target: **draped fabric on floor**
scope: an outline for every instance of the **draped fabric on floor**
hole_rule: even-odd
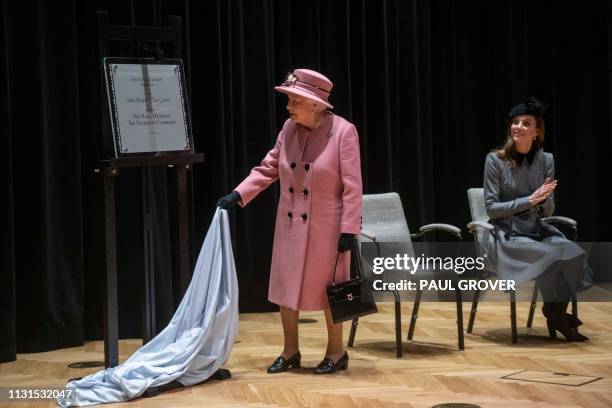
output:
[[[160,386],[176,380],[186,386],[204,381],[217,371],[228,359],[238,330],[238,287],[232,249],[227,211],[218,209],[215,213],[198,258],[191,283],[175,314],[166,328],[154,338],[132,355],[122,364],[68,383],[67,387],[76,389],[76,399],[72,405],[81,406],[124,401],[138,397],[148,388]]]
[[[66,0],[61,2],[0,0],[0,225],[1,250],[0,321],[0,361],[11,361],[18,352],[33,352],[80,345],[84,340],[101,339],[104,274],[103,180],[93,171],[100,153],[100,77],[97,44],[96,10],[108,10],[111,24],[160,26],[170,14],[183,16],[185,62],[192,108],[196,150],[206,154],[206,162],[195,166],[189,182],[193,192],[190,210],[194,226],[191,238],[192,262],[218,197],[228,193],[269,150],[285,117],[285,97],[272,90],[291,68],[308,67],[324,72],[336,83],[330,99],[337,113],[355,124],[361,137],[364,193],[400,192],[411,228],[434,220],[464,226],[470,219],[465,189],[482,185],[484,158],[489,149],[502,143],[505,117],[511,107],[531,94],[553,104],[547,122],[546,149],[555,154],[558,183],[556,212],[579,220],[581,240],[611,241],[612,216],[602,194],[609,184],[609,159],[612,153],[612,1],[601,0],[568,3],[549,0],[479,0],[457,1],[421,0],[209,0]],[[143,246],[139,171],[124,169],[117,178],[119,317],[120,337],[141,337]],[[240,286],[250,288],[240,299],[241,311],[276,310],[266,299],[277,190],[272,187],[246,208],[230,213]],[[178,283],[174,169],[155,169],[153,215],[155,232],[157,327],[166,326],[182,296]],[[114,55],[128,55],[129,48]]]

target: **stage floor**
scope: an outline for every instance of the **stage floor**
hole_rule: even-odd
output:
[[[231,370],[232,379],[224,381],[216,381],[112,406],[131,407],[276,407],[429,407],[445,403],[470,403],[485,407],[611,407],[612,400],[612,303],[580,303],[581,332],[590,337],[587,343],[571,343],[548,340],[544,319],[538,309],[532,330],[525,328],[528,303],[518,303],[519,340],[517,345],[510,345],[509,303],[484,303],[480,305],[473,334],[465,334],[465,351],[457,350],[454,303],[422,303],[413,343],[405,341],[411,306],[402,307],[403,319],[404,357],[396,359],[393,308],[391,304],[381,305],[379,314],[365,317],[360,322],[354,347],[349,350],[349,370],[326,376],[313,376],[310,371],[322,359],[326,343],[326,333],[322,312],[304,312],[301,317],[317,321],[299,325],[303,369],[268,376],[265,369],[281,351],[282,331],[278,313],[241,314],[239,334],[230,359],[224,367]],[[0,365],[0,387],[28,387],[61,386],[67,379],[95,372],[100,368],[73,369],[66,366],[74,362],[103,360],[103,342],[91,342],[80,347],[33,354],[20,354],[17,361]],[[140,340],[121,340],[120,355],[122,361],[141,345]],[[32,407],[55,406],[51,403],[23,403],[0,403],[2,407]],[[464,304],[464,322],[467,327],[469,303]],[[345,341],[350,324],[345,324]]]

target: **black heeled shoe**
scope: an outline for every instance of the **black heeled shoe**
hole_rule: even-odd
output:
[[[281,355],[274,361],[272,365],[267,368],[267,373],[272,374],[280,373],[286,371],[290,368],[301,368],[301,355],[299,351],[289,359],[286,359]]]
[[[550,338],[555,339],[557,338],[556,331],[559,331],[565,337],[568,342],[582,342],[587,340],[589,338],[579,333],[576,328],[573,328],[569,323],[565,316],[559,317],[552,317],[547,319],[547,326]]]
[[[568,304],[567,302],[544,302],[542,309],[542,311],[547,320],[547,324],[549,335],[551,339],[557,339],[556,331],[560,331],[569,341],[584,341],[589,338],[579,333],[578,332],[577,327],[583,324],[581,320],[573,315],[566,312]]]
[[[568,322],[572,328],[576,328],[582,325],[583,323],[580,319],[572,314],[568,313],[566,313],[566,318]]]
[[[320,364],[314,369],[314,374],[331,374],[339,370],[346,370],[348,367],[348,362],[349,360],[348,353],[345,351],[344,355],[334,363],[330,358],[324,358]]]

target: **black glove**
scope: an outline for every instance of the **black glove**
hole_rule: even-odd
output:
[[[353,244],[354,236],[354,234],[346,233],[341,233],[339,240],[338,247],[338,251],[342,253],[347,251],[351,249]]]
[[[216,206],[221,208],[222,209],[230,209],[235,207],[236,203],[240,201],[242,199],[241,198],[240,194],[236,191],[232,191],[231,193],[219,199],[216,205]]]

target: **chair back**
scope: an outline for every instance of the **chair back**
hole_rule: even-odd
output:
[[[380,244],[378,256],[387,257],[394,257],[398,254],[405,254],[410,257],[421,256],[421,251],[427,255],[430,248],[426,248],[427,243],[417,246],[420,252],[415,254],[415,250],[399,194],[395,192],[379,194],[362,195],[362,230],[376,235],[376,241]],[[402,273],[401,279],[415,280],[426,279],[445,279],[458,277],[454,273],[436,269],[419,268],[415,274]],[[440,301],[455,300],[454,294],[447,291],[425,291],[422,300],[427,301]],[[362,270],[368,271],[366,278],[369,274],[371,266],[364,257],[360,258]],[[360,235],[357,239],[360,249],[362,243],[371,242],[369,238]],[[396,280],[401,275],[395,275]]]
[[[362,230],[375,234],[376,238],[376,242],[383,245],[377,245],[377,256],[386,257],[394,256],[398,253],[410,256],[414,256],[414,251],[408,226],[404,213],[402,203],[399,194],[395,192],[390,193],[362,195]],[[361,254],[361,243],[372,242],[369,238],[359,235],[357,239],[358,246]],[[366,260],[362,259],[364,270],[370,270],[370,266]],[[385,245],[383,243],[394,243]]]
[[[484,188],[471,188],[467,190],[468,194],[468,198],[470,207],[471,217],[472,221],[482,221],[489,222],[489,217],[487,216],[484,198]]]
[[[471,188],[467,190],[471,216],[471,221],[480,221],[489,222],[489,218],[486,212],[486,208],[484,198],[484,188]],[[485,232],[482,228],[478,228],[475,232],[474,236],[477,243],[477,249],[480,249],[485,242]]]
[[[362,229],[375,234],[378,242],[404,242],[411,243],[411,237],[404,213],[402,203],[398,193],[393,192],[381,194],[370,194],[362,196]]]

